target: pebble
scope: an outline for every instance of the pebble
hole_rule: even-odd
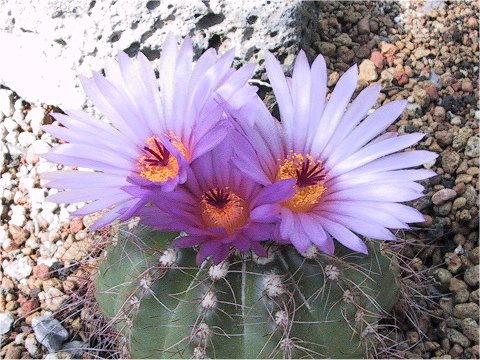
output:
[[[461,126],[462,122],[462,118],[459,116],[455,116],[451,118],[450,122],[452,125]]]
[[[468,338],[458,331],[454,329],[449,328],[446,333],[447,337],[451,342],[456,343],[464,347],[468,347],[470,344],[470,340],[469,342]]]
[[[420,59],[429,55],[430,55],[430,50],[428,50],[423,47],[419,47],[414,51],[414,55],[416,59]]]
[[[29,198],[32,205],[32,208],[41,208],[42,204],[45,200],[45,190],[43,189],[38,188],[34,188],[29,190]]]
[[[5,274],[11,278],[19,281],[28,277],[32,272],[31,260],[27,256],[22,256],[16,260],[9,262],[6,260],[3,261],[2,266]]]
[[[359,67],[359,73],[358,80],[361,81],[363,80],[368,82],[377,80],[378,76],[375,64],[370,60],[367,59],[363,60]]]
[[[449,284],[449,290],[454,293],[457,293],[468,289],[468,288],[467,284],[463,281],[456,278],[451,278]]]
[[[416,87],[413,92],[413,95],[412,95],[416,103],[418,103],[422,108],[426,108],[430,103],[430,99],[426,90],[422,88]]]
[[[446,116],[446,112],[444,108],[440,106],[436,106],[434,109],[433,116],[434,120],[438,122],[442,122],[445,120]]]
[[[69,353],[75,358],[81,358],[81,357],[85,351],[85,350],[89,348],[88,344],[85,343],[81,341],[76,340],[63,344],[62,351],[65,352]]]
[[[44,300],[46,308],[47,309],[53,311],[57,311],[62,305],[65,300],[68,299],[68,295],[66,295],[61,291],[54,287],[51,287],[46,291],[42,293],[42,291],[39,295],[39,300]]]
[[[32,133],[37,136],[40,135],[41,129],[41,125],[42,127],[45,115],[45,111],[43,108],[39,107],[33,107],[27,114],[25,118],[25,120],[30,126],[32,130]]]
[[[18,142],[22,147],[26,148],[32,144],[36,139],[35,135],[29,132],[21,132],[18,136]]]
[[[462,80],[461,89],[462,91],[467,92],[472,92],[473,90],[473,84],[471,80],[467,78],[466,78]]]
[[[4,313],[0,313],[0,335],[4,335],[8,333],[10,331],[15,319],[13,314],[8,312],[7,313],[3,312]]]
[[[465,271],[464,278],[464,280],[468,285],[473,286],[478,286],[479,282],[479,273],[480,269],[478,264],[474,266],[469,268]]]
[[[9,223],[10,224],[16,225],[22,227],[25,223],[26,219],[25,214],[25,207],[21,205],[12,205],[11,208],[12,213],[11,216]]]
[[[18,124],[10,118],[6,118],[3,122],[3,126],[4,126],[8,133],[12,133],[18,128]]]
[[[452,148],[457,150],[463,148],[467,143],[473,134],[473,130],[471,128],[467,127],[462,127],[454,137],[452,145]]]
[[[447,189],[444,189],[440,190],[433,194],[432,199],[432,203],[435,205],[440,205],[456,197],[457,193],[452,189],[445,188]]]
[[[29,354],[30,355],[33,357],[37,356],[39,349],[37,345],[38,344],[37,341],[34,336],[28,335],[26,339],[25,340],[25,345],[24,343],[25,348]]]
[[[335,43],[341,45],[348,46],[352,44],[352,40],[349,35],[345,33],[341,33],[338,37],[335,38]]]
[[[394,55],[398,50],[398,48],[393,44],[383,41],[380,46],[381,52],[383,54],[386,56],[390,57]]]
[[[33,318],[32,322],[32,326],[35,334],[36,340],[47,348],[49,352],[57,351],[61,349],[63,344],[68,338],[69,335],[66,329],[62,326],[60,322],[50,316],[39,316]]]
[[[463,334],[470,340],[476,343],[480,342],[479,341],[479,326],[476,320],[469,318],[467,318],[462,320],[461,325],[461,329]]]
[[[447,264],[447,269],[454,274],[458,273],[461,268],[463,264],[458,254],[454,252],[447,252],[444,256],[445,263]]]
[[[434,274],[435,278],[439,283],[443,284],[447,284],[450,282],[452,278],[452,274],[446,269],[442,268],[439,268],[435,270]]]
[[[13,93],[11,90],[5,89],[0,89],[0,113],[4,113],[2,114],[7,118],[13,115],[14,111],[13,97]]]
[[[461,160],[460,155],[456,152],[451,151],[447,151],[442,154],[442,167],[445,172],[449,174],[453,174],[455,172],[459,165]]]
[[[479,142],[480,142],[480,135],[476,135],[469,138],[465,147],[465,155],[472,158],[478,158],[480,155],[480,146]]]
[[[370,59],[375,65],[379,70],[382,70],[384,66],[384,59],[382,53],[377,51],[373,51],[370,57]]]
[[[359,34],[369,34],[370,32],[370,23],[368,18],[367,17],[363,17],[357,24],[357,30]]]
[[[4,358],[7,359],[20,359],[22,351],[22,347],[20,346],[16,346],[14,342],[11,343],[6,346],[6,347],[2,349],[2,353],[4,350]]]
[[[471,303],[468,303],[458,304],[454,306],[453,313],[454,316],[460,319],[470,318],[473,319],[478,319],[479,315],[479,308],[478,304],[470,302]]]
[[[10,237],[12,238],[13,242],[17,247],[22,245],[30,236],[30,232],[24,228],[13,224],[10,224],[8,229]]]
[[[65,352],[54,352],[56,353],[51,353],[46,355],[44,358],[45,360],[49,360],[66,359],[72,359],[72,357],[69,353]]]
[[[324,56],[330,57],[334,55],[336,51],[336,45],[330,42],[316,42],[315,45],[319,52]]]
[[[466,199],[462,197],[460,197],[454,200],[452,208],[454,211],[463,208],[466,204]]]
[[[409,81],[409,77],[405,72],[401,70],[396,70],[398,71],[395,71],[393,76],[398,84],[398,85],[402,86],[408,83]]]

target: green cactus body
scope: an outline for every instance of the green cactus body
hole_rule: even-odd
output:
[[[368,337],[381,317],[392,308],[398,298],[397,273],[390,257],[382,253],[379,243],[369,243],[370,255],[357,254],[339,246],[333,258],[316,252],[305,256],[288,246],[271,248],[268,258],[231,258],[229,263],[225,262],[215,266],[205,263],[199,268],[195,263],[194,249],[171,250],[168,246],[176,234],[159,233],[147,228],[136,228],[133,232],[123,229],[119,231],[117,244],[109,249],[106,259],[102,263],[96,279],[96,297],[104,314],[114,321],[116,329],[125,336],[129,353],[135,358],[306,358],[342,358],[363,357],[370,343]]]

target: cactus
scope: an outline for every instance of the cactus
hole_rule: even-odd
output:
[[[330,257],[313,250],[301,255],[290,246],[270,246],[268,259],[232,254],[229,260],[215,266],[205,262],[199,268],[195,262],[195,249],[169,249],[169,244],[178,234],[157,232],[148,228],[139,226],[131,230],[122,227],[117,235],[117,242],[109,250],[101,265],[95,281],[97,300],[103,312],[114,323],[116,330],[123,333],[129,354],[135,358],[305,358],[343,358],[364,357],[379,320],[392,308],[398,298],[397,269],[391,257],[386,255],[379,242],[369,242],[369,256],[354,253],[339,245],[334,256]]]

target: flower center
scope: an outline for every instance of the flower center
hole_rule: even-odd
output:
[[[226,188],[213,188],[204,193],[201,200],[201,215],[206,225],[210,227],[216,227],[225,229],[228,234],[231,235],[239,228],[245,225],[247,222],[249,214],[247,203],[242,198],[230,191],[228,187]]]
[[[319,201],[326,189],[325,185],[325,174],[321,162],[316,160],[310,155],[297,154],[293,152],[282,161],[277,174],[277,180],[296,178],[295,189],[295,195],[290,199],[282,204],[284,206],[295,212],[306,212],[312,209]]]
[[[167,149],[156,136],[151,136],[146,141],[143,149],[144,153],[137,162],[137,166],[140,172],[140,176],[141,176],[153,182],[164,182],[177,176],[179,171],[179,165],[178,161]],[[188,152],[183,144],[177,138],[172,138],[171,142],[180,152],[184,157],[188,159]]]

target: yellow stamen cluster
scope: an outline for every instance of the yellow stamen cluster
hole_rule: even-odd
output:
[[[280,180],[294,178],[298,180],[295,186],[295,195],[290,199],[281,204],[294,212],[307,212],[313,208],[319,201],[326,189],[324,180],[312,181],[312,185],[299,186],[299,172],[302,176],[302,167],[305,163],[315,165],[320,163],[308,154],[305,155],[292,152],[282,161],[281,160],[277,176],[277,180]]]
[[[222,192],[222,198],[212,197],[211,192],[207,192],[202,196],[201,203],[201,214],[204,222],[207,226],[221,228],[225,229],[228,234],[231,235],[239,228],[243,227],[247,222],[249,216],[249,212],[247,204],[242,198],[225,188]]]
[[[141,156],[137,162],[137,166],[142,177],[154,182],[164,182],[177,176],[179,171],[179,164],[177,159],[168,152],[163,146],[158,137],[152,136],[146,140],[144,149],[150,149],[151,152],[147,151]]]

